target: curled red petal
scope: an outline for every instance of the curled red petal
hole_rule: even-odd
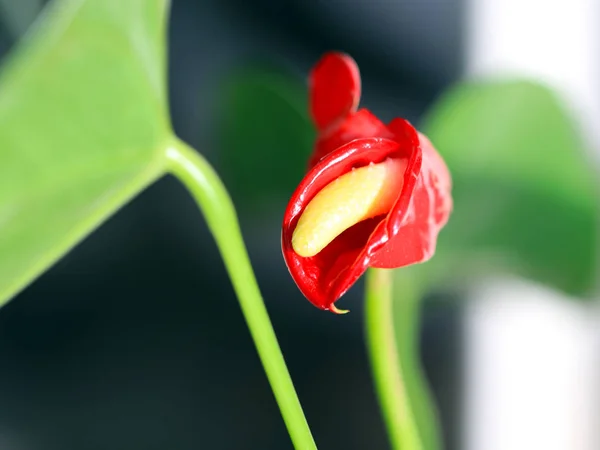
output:
[[[331,309],[331,305],[349,289],[370,264],[372,257],[380,251],[389,240],[389,230],[394,230],[388,224],[390,214],[363,221],[346,230],[319,253],[312,257],[301,257],[294,252],[291,243],[293,232],[304,209],[317,193],[328,184],[353,168],[381,162],[389,157],[404,158],[408,157],[408,164],[404,177],[404,185],[393,209],[395,215],[405,215],[409,208],[396,208],[397,204],[407,204],[410,200],[421,166],[421,154],[417,132],[413,128],[414,134],[407,139],[395,140],[383,138],[363,138],[352,141],[327,155],[309,171],[292,196],[285,213],[282,231],[282,248],[285,260],[291,275],[302,292],[314,305],[322,309]],[[394,222],[402,222],[402,217],[394,217]]]
[[[310,102],[310,109],[314,122],[319,130],[323,130],[337,121],[342,119],[349,113],[356,111],[360,99],[361,89],[360,73],[356,62],[347,54],[336,52],[331,52],[325,54],[313,68],[309,78]]]
[[[396,139],[417,139],[421,155],[421,167],[418,172],[407,167],[407,175],[413,177],[410,182],[414,183],[414,188],[410,197],[401,196],[388,215],[387,229],[388,243],[372,256],[370,266],[381,268],[396,268],[426,261],[434,254],[439,232],[448,220],[452,208],[451,189],[451,180],[447,167],[428,139],[420,133],[415,134],[411,125],[403,119],[395,119],[389,126],[391,131],[396,135]]]

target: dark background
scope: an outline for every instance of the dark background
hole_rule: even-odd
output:
[[[135,199],[0,312],[0,448],[8,450],[159,449],[287,449],[292,447],[215,245],[193,200],[175,179],[164,178]],[[198,149],[221,171],[227,184],[236,182],[227,174],[219,127],[220,82],[230,74],[257,64],[282,71],[301,80],[323,52],[332,49],[347,51],[359,62],[363,79],[363,104],[385,119],[400,115],[416,122],[439,93],[460,76],[463,56],[461,37],[462,5],[456,0],[303,1],[261,0],[173,0],[169,30],[169,85],[173,125],[178,135]],[[264,297],[311,428],[320,449],[387,449],[388,445],[372,385],[363,337],[361,282],[352,290],[341,303],[353,311],[342,318],[318,310],[305,301],[288,275],[279,249],[279,229],[287,193],[275,197],[267,205],[248,203],[234,189],[233,198],[240,207],[242,228]],[[441,295],[432,295],[425,303],[421,345],[425,368],[441,412],[447,449],[459,449],[460,417],[460,303]],[[4,56],[16,40],[5,27],[0,29],[0,51]]]

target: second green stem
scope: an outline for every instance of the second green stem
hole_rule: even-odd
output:
[[[420,302],[421,294],[416,283],[407,270],[369,269],[367,273],[366,294],[366,325],[367,341],[375,384],[392,448],[398,450],[435,450],[440,448],[437,426],[437,418],[421,370],[418,349],[418,341]],[[396,278],[399,297],[394,304],[394,278]]]

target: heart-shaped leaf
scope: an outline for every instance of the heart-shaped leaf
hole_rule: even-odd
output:
[[[34,30],[3,65],[0,79],[0,305],[13,296],[130,198],[163,173],[163,152],[170,133],[165,94],[165,34],[168,0],[57,0],[47,8]]]
[[[592,287],[596,250],[597,217],[595,175],[585,157],[583,144],[564,106],[550,90],[534,83],[523,81],[465,83],[449,91],[432,109],[423,128],[445,159],[453,176],[455,208],[450,221],[441,234],[437,253],[431,263],[437,273],[456,274],[456,269],[471,272],[493,267],[520,273],[574,294],[583,294]]]

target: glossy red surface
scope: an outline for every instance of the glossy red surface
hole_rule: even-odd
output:
[[[317,63],[310,76],[310,107],[319,135],[315,144],[315,151],[309,162],[309,170],[292,196],[285,212],[282,230],[282,251],[290,273],[301,291],[314,305],[322,309],[336,311],[333,305],[369,267],[396,268],[425,261],[433,256],[439,231],[447,221],[452,208],[451,179],[445,163],[425,136],[421,134],[406,120],[397,118],[386,125],[366,109],[357,110],[360,93],[360,80],[358,68],[349,56],[337,53],[328,53]],[[314,257],[301,257],[293,251],[291,243],[292,234],[304,209],[319,191],[332,181],[354,168],[384,161],[387,157],[408,159],[402,188],[395,203],[387,214],[358,223],[344,232]]]
[[[309,77],[310,112],[317,128],[322,131],[337,120],[344,117],[347,113],[355,112],[360,100],[361,90],[360,74],[356,64],[350,56],[339,53],[332,52],[324,55],[313,68]]]

